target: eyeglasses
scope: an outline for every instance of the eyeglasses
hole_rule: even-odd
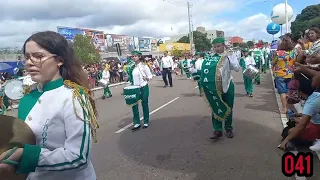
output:
[[[50,54],[36,53],[32,53],[30,54],[26,54],[25,57],[26,61],[30,60],[35,66],[40,67],[42,66],[43,62],[53,57],[57,57],[58,56],[54,54]]]

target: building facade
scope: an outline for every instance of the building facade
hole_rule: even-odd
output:
[[[201,33],[205,33],[207,34],[207,38],[211,41],[213,41],[215,38],[220,37],[224,37],[224,31],[218,30],[206,30],[205,27],[199,26],[200,27],[196,27],[196,31],[203,32]],[[187,34],[181,34],[179,35],[175,35],[170,37],[170,40],[167,40],[164,42],[169,43],[173,43],[178,41],[181,37],[189,35]]]

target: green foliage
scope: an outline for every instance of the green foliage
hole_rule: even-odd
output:
[[[206,33],[202,33],[198,31],[193,31],[193,38],[196,51],[208,51],[212,48],[212,44],[208,38]],[[188,36],[184,36],[180,38],[177,42],[180,43],[190,43],[189,36],[188,34]]]
[[[88,64],[95,63],[100,61],[100,56],[99,52],[97,52],[95,47],[92,43],[90,38],[86,36],[80,35],[76,35],[73,43],[72,43],[75,53],[76,56],[84,63]]]
[[[173,48],[170,53],[171,53],[172,56],[176,57],[180,57],[184,56],[184,51],[182,50],[178,50],[177,48]]]
[[[246,45],[251,48],[252,47],[254,46],[254,42],[252,41],[248,41],[247,40]]]
[[[320,4],[316,5],[314,5],[308,6],[302,10],[301,14],[298,14],[294,22],[291,23],[291,30],[293,38],[296,39],[300,38],[302,32],[303,32],[307,29],[313,26],[318,26],[319,28],[320,22]]]

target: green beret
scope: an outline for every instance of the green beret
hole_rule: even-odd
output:
[[[136,51],[132,51],[132,55],[141,55],[143,54],[139,51],[135,50]]]
[[[225,39],[221,37],[217,37],[219,38],[215,38],[212,43],[212,44],[225,43]]]
[[[241,51],[245,52],[249,52],[249,49],[247,48],[245,48]]]

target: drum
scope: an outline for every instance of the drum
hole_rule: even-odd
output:
[[[193,72],[192,74],[193,80],[197,81],[200,80],[200,73],[196,72]]]
[[[123,89],[123,93],[126,104],[130,106],[131,105],[135,105],[140,99],[141,101],[141,93],[140,86],[128,86]]]
[[[1,136],[0,143],[0,154],[14,147],[22,147],[26,144],[28,144],[35,145],[36,143],[35,137],[33,132],[25,122],[21,120],[14,117],[2,115],[0,115],[0,138]],[[24,180],[27,178],[27,174],[19,175],[18,175],[14,173],[0,172],[0,174],[1,180]]]
[[[99,84],[100,82],[102,86],[105,87],[109,84],[109,81],[105,79],[100,79],[99,82]]]
[[[18,100],[22,98],[24,94],[24,91],[23,82],[22,82],[18,80],[11,80],[7,82],[4,86],[4,92],[7,97],[12,100]]]
[[[245,76],[250,79],[254,79],[258,76],[259,72],[259,70],[252,65],[249,65],[247,69],[245,69],[243,73],[244,75]]]

